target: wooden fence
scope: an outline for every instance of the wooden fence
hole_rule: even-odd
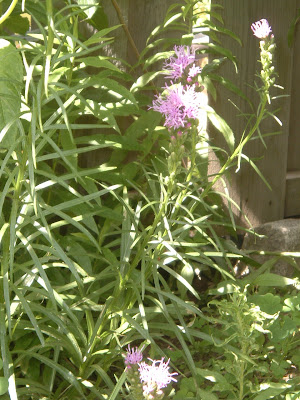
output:
[[[269,137],[265,139],[267,149],[263,146],[260,140],[253,141],[246,146],[245,151],[249,157],[259,159],[255,162],[273,190],[268,188],[250,165],[244,164],[239,172],[233,175],[230,180],[230,194],[241,208],[253,226],[287,217],[300,215],[300,114],[298,110],[300,102],[300,33],[297,29],[293,47],[289,48],[287,39],[289,27],[294,19],[300,6],[300,0],[212,0],[212,4],[223,5],[222,15],[225,27],[233,31],[242,39],[242,47],[230,37],[223,35],[221,39],[224,47],[229,48],[238,59],[239,73],[237,74],[232,63],[226,62],[221,71],[224,77],[229,79],[242,89],[251,100],[257,104],[257,96],[249,85],[253,85],[255,73],[260,70],[260,66],[256,61],[259,57],[259,41],[252,33],[250,29],[251,23],[266,17],[272,27],[277,47],[275,59],[275,64],[278,75],[277,83],[284,87],[283,91],[277,91],[278,95],[289,95],[275,101],[272,106],[273,110],[281,107],[277,114],[283,124],[281,128],[273,120],[263,124],[262,131],[266,133],[281,130],[282,134]],[[218,98],[214,106],[217,112],[224,117],[234,131],[237,142],[241,137],[246,121],[239,114],[228,100],[230,98],[243,111],[247,110],[246,103],[240,97],[231,95],[226,89],[218,87]],[[246,220],[238,210],[234,209],[242,224]],[[222,143],[215,133],[214,138],[216,144]]]
[[[281,108],[277,116],[284,122],[282,127],[271,121],[263,125],[263,132],[283,131],[280,135],[270,136],[265,139],[266,149],[259,140],[253,141],[246,146],[246,154],[253,159],[257,159],[256,164],[272,188],[268,188],[254,170],[248,164],[243,164],[241,170],[232,176],[229,183],[230,194],[254,226],[262,223],[300,214],[300,120],[297,113],[300,102],[300,29],[296,30],[293,48],[289,48],[287,38],[288,30],[300,6],[300,0],[211,0],[213,5],[217,4],[223,6],[222,14],[225,27],[234,32],[242,39],[242,46],[225,34],[221,38],[222,46],[229,48],[238,59],[239,73],[237,74],[232,63],[226,61],[220,72],[242,89],[253,102],[257,103],[256,94],[249,85],[253,85],[255,74],[261,68],[256,61],[259,57],[259,40],[254,37],[250,29],[251,23],[263,18],[269,19],[277,45],[275,61],[278,76],[278,84],[284,87],[284,91],[277,94],[289,95],[274,102],[273,109]],[[104,0],[102,4],[108,17],[110,26],[118,24],[122,18],[136,46],[135,50],[124,30],[118,29],[113,51],[120,57],[135,65],[138,54],[144,47],[148,36],[155,27],[162,22],[170,5],[174,3],[173,0]],[[247,111],[246,103],[239,96],[234,96],[219,85],[217,102],[213,105],[218,113],[223,116],[232,128],[238,142],[245,127],[244,118],[237,116],[236,110],[228,100],[230,97],[241,110]],[[220,136],[211,131],[211,136],[217,145],[223,145]],[[242,225],[245,219],[237,209],[232,209]],[[217,163],[212,163],[212,173],[217,167]]]

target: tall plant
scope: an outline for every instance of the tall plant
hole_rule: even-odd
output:
[[[233,244],[218,236],[215,227],[219,225],[231,228],[231,224],[222,211],[220,201],[207,177],[207,137],[202,117],[206,112],[227,140],[229,156],[224,170],[238,160],[244,142],[235,147],[233,134],[227,124],[202,102],[202,88],[212,88],[209,67],[201,71],[195,63],[195,54],[186,47],[175,47],[175,55],[169,46],[190,44],[195,0],[170,6],[164,23],[153,31],[138,63],[144,72],[137,79],[117,66],[121,63],[106,55],[115,31],[121,26],[108,26],[103,8],[94,3],[68,2],[62,7],[49,0],[39,3],[27,1],[25,10],[31,22],[31,31],[14,30],[13,17],[20,21],[22,10],[18,4],[2,30],[8,34],[0,43],[0,84],[1,118],[0,214],[1,222],[0,341],[4,376],[2,392],[5,399],[119,399],[127,396],[126,375],[121,358],[122,351],[131,342],[144,343],[146,357],[166,357],[170,348],[183,358],[176,372],[192,380],[196,398],[212,396],[210,391],[202,388],[193,350],[200,340],[214,345],[214,339],[205,329],[213,319],[199,308],[203,300],[192,284],[199,271],[208,270],[213,279],[234,282],[232,259],[242,256]],[[153,385],[159,393],[161,381],[148,380],[150,373],[161,368],[170,380],[168,363],[152,361],[154,365],[142,364],[143,380],[149,399]],[[168,73],[167,84],[152,105],[154,93],[161,90],[152,81],[158,75],[164,76],[167,71],[147,70],[170,57],[165,66]],[[182,30],[187,36],[174,40],[156,39],[159,33],[163,34],[169,29]],[[88,38],[83,35],[80,27],[85,21],[96,27],[97,32]],[[230,53],[216,46],[213,50],[234,60]],[[151,49],[159,50],[155,55],[147,56]]]

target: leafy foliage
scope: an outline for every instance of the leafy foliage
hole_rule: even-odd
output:
[[[3,38],[0,42],[0,129],[0,217],[1,221],[0,340],[3,374],[0,378],[0,395],[5,399],[120,399],[128,396],[122,354],[128,343],[143,344],[148,357],[170,357],[172,366],[181,376],[174,399],[250,398],[257,400],[297,393],[299,358],[295,351],[299,341],[299,297],[296,277],[287,281],[268,275],[269,269],[253,269],[243,284],[235,277],[235,260],[249,261],[248,255],[239,250],[235,242],[217,233],[221,229],[237,241],[234,222],[224,212],[220,195],[214,191],[207,175],[209,145],[204,123],[199,135],[191,136],[175,152],[159,113],[147,109],[159,87],[152,81],[163,75],[160,62],[169,56],[173,44],[191,44],[192,26],[199,21],[213,32],[236,35],[211,23],[209,15],[219,16],[207,3],[193,11],[199,2],[173,3],[164,20],[151,34],[137,64],[133,66],[108,54],[121,23],[110,27],[103,7],[94,1],[61,3],[27,1],[23,11],[18,3],[2,28]],[[227,162],[215,180],[220,178],[227,167],[236,165],[244,143],[234,146],[234,136],[229,126],[208,106],[205,111],[227,141]],[[203,68],[200,84],[213,93],[217,67],[223,60],[217,59],[211,67]],[[212,53],[235,62],[234,56],[220,45],[209,46]],[[277,288],[266,293],[266,280],[271,279]],[[88,34],[81,28],[85,24],[97,31]],[[166,37],[167,32],[180,32],[180,38]]]

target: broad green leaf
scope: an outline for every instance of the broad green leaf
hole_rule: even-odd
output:
[[[200,392],[201,398],[203,400],[218,400],[218,399],[214,394],[199,388],[198,387],[199,394]]]
[[[8,390],[8,380],[4,377],[0,377],[0,395],[1,395],[5,394]]]
[[[18,34],[25,35],[26,33],[29,29],[29,20],[26,16],[18,15],[12,15],[5,21],[4,26],[7,27],[11,31]]]
[[[286,277],[271,273],[264,273],[256,278],[252,283],[255,285],[266,287],[283,287],[288,285],[292,285],[296,284],[296,280],[292,279]]]
[[[259,306],[262,311],[270,315],[273,315],[282,310],[283,306],[280,300],[280,297],[272,294],[273,293],[269,293],[262,295],[256,294],[248,297],[249,301],[253,302],[254,304]]]
[[[0,147],[9,147],[16,139],[18,127],[17,126],[16,116],[20,110],[21,102],[21,92],[23,76],[23,69],[21,57],[15,47],[6,40],[0,38]]]

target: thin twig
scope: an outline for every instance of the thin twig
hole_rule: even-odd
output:
[[[123,17],[121,10],[116,0],[111,0],[114,7],[116,11],[120,22],[131,46],[132,46],[134,52],[138,60],[139,60],[140,56],[140,54],[131,35]]]

